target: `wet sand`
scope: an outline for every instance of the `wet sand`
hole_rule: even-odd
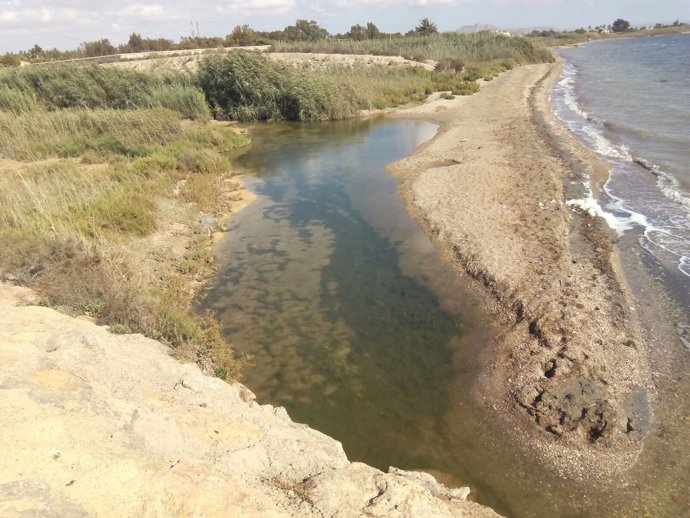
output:
[[[503,333],[490,350],[483,351],[483,366],[472,391],[498,426],[504,427],[543,467],[582,495],[570,508],[574,515],[588,515],[605,508],[606,514],[674,516],[688,512],[688,496],[688,353],[676,333],[676,322],[688,322],[687,308],[678,308],[647,273],[633,243],[618,239],[600,220],[564,204],[579,194],[586,174],[597,189],[606,179],[607,167],[560,126],[552,113],[548,94],[561,69],[558,64],[523,66],[483,86],[482,93],[470,97],[434,101],[393,115],[397,117],[418,117],[442,124],[438,136],[390,169],[401,179],[401,194],[409,210],[425,227],[457,271],[472,285],[503,324]]]

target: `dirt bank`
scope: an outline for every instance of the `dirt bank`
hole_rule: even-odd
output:
[[[621,487],[640,454],[653,417],[657,393],[649,365],[649,353],[635,301],[624,278],[615,236],[597,219],[564,204],[587,172],[599,184],[607,169],[558,125],[549,106],[549,90],[559,73],[559,64],[523,66],[485,85],[481,93],[472,97],[435,101],[400,113],[396,116],[430,119],[442,125],[437,137],[391,169],[401,180],[401,191],[411,211],[428,229],[459,273],[466,276],[505,325],[504,335],[487,354],[488,367],[477,382],[477,397],[485,401],[497,420],[504,420],[517,437],[560,476],[589,485],[614,483]]]

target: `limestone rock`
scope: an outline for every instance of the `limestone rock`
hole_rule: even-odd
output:
[[[498,516],[490,510],[466,500],[467,490],[446,488],[428,474],[393,469],[387,474],[364,464],[349,463],[338,441],[290,420],[284,409],[257,404],[248,388],[203,375],[194,364],[181,364],[168,356],[166,346],[138,335],[116,335],[88,321],[72,318],[43,307],[25,305],[33,302],[30,291],[0,284],[0,414],[3,426],[0,448],[0,516],[121,516],[309,516]]]

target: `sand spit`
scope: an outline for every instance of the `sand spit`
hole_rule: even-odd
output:
[[[582,183],[584,173],[601,176],[601,164],[566,134],[554,120],[548,100],[550,87],[561,69],[557,64],[523,66],[483,86],[482,93],[471,97],[435,101],[397,114],[403,117],[418,117],[437,121],[443,126],[436,138],[391,168],[401,179],[401,191],[411,211],[428,229],[460,273],[465,274],[506,326],[504,335],[487,355],[489,368],[479,376],[476,395],[494,407],[497,419],[505,419],[518,437],[561,476],[576,480],[619,481],[639,456],[650,421],[654,395],[639,318],[623,278],[614,237],[600,221],[566,205],[571,187]]]
[[[27,289],[0,284],[0,412],[3,428],[0,439],[0,516],[118,516],[147,517],[170,516],[241,517],[253,516],[348,517],[367,516],[398,517],[498,517],[493,511],[467,500],[467,488],[450,489],[436,482],[431,475],[392,469],[386,474],[365,464],[348,462],[339,442],[290,419],[284,409],[255,403],[253,393],[238,383],[231,385],[201,373],[195,364],[181,364],[170,357],[168,347],[139,335],[115,335],[85,319],[72,318],[45,307],[33,306],[34,295]]]
[[[401,192],[411,213],[423,224],[461,275],[465,276],[505,324],[503,337],[484,355],[485,370],[478,375],[474,395],[497,424],[511,433],[517,446],[539,461],[547,475],[540,478],[561,488],[555,492],[577,516],[690,516],[690,489],[688,485],[690,433],[690,355],[680,339],[690,321],[689,308],[679,307],[660,281],[651,275],[633,235],[617,239],[600,220],[564,203],[582,195],[582,183],[588,176],[595,192],[605,183],[608,167],[570,135],[555,118],[548,100],[552,84],[559,77],[559,64],[523,66],[483,86],[482,92],[472,97],[433,101],[396,115],[437,121],[442,126],[436,138],[391,168],[401,180]]]

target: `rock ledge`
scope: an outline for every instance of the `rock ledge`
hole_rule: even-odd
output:
[[[387,474],[364,464],[348,462],[340,443],[304,425],[292,422],[284,409],[257,404],[247,387],[204,376],[194,364],[182,364],[169,357],[166,346],[138,335],[116,335],[86,320],[70,317],[44,307],[34,306],[31,291],[0,284],[0,410],[3,432],[0,437],[0,516],[262,516],[344,517],[349,516],[433,516],[496,517],[495,512],[466,500],[467,488],[448,489],[428,474],[392,469]]]

